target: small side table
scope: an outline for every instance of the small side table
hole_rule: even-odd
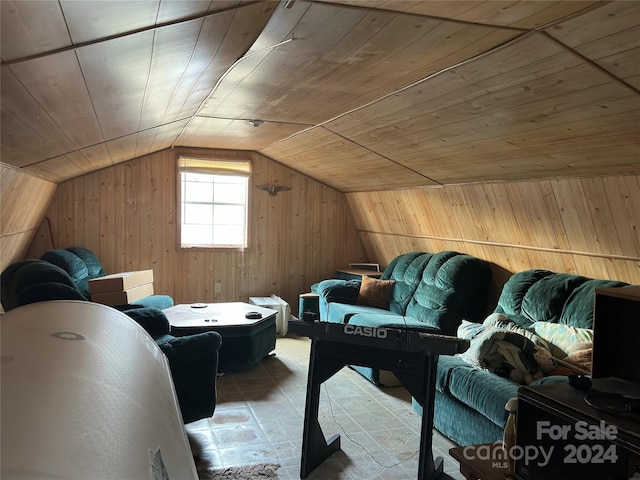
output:
[[[359,268],[344,268],[336,270],[336,278],[344,280],[361,280],[363,275],[369,276],[375,278],[379,278],[382,276],[383,272],[372,270]]]
[[[515,478],[508,473],[508,467],[505,460],[492,453],[501,448],[499,443],[487,443],[485,444],[475,445],[466,447],[462,446],[455,447],[450,449],[449,454],[460,463],[460,473],[468,480],[506,480]]]

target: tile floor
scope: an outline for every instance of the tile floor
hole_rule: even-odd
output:
[[[307,338],[289,337],[278,337],[275,354],[250,369],[225,374],[218,378],[218,402],[214,416],[187,425],[187,431],[196,457],[215,468],[263,463],[277,463],[281,465],[278,473],[280,479],[299,479],[300,458],[310,342]],[[344,368],[322,385],[319,422],[326,437],[337,433],[341,434],[341,450],[335,453],[312,472],[308,479],[365,479],[396,480],[417,478],[420,429],[420,417],[411,409],[411,398],[403,387],[378,388],[350,369]],[[442,479],[463,479],[458,470],[458,463],[447,455],[453,443],[435,431],[432,439],[434,456],[443,456],[445,474]]]

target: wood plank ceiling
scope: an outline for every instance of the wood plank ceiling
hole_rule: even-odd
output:
[[[640,1],[454,1],[366,0],[277,2],[174,0],[102,1],[73,0],[39,1],[2,0],[1,161],[56,183],[164,148],[187,146],[256,151],[344,192],[366,191],[472,182],[640,173]],[[249,120],[262,121],[256,129]]]

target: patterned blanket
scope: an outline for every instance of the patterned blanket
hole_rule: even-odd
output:
[[[520,384],[528,384],[542,377],[556,367],[556,362],[552,356],[549,347],[545,341],[534,333],[522,328],[511,322],[505,317],[497,316],[482,324],[473,324],[464,321],[458,332],[458,337],[470,339],[470,348],[460,356],[467,362],[475,367],[484,369]]]

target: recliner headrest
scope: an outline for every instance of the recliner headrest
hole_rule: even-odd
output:
[[[76,282],[86,278],[89,274],[87,266],[83,259],[72,252],[64,249],[57,249],[45,252],[41,257],[41,259],[61,268]]]
[[[9,265],[0,277],[2,305],[6,311],[31,303],[48,300],[87,300],[81,293],[72,279],[62,268],[43,260],[33,259],[28,259]]]
[[[95,254],[87,248],[76,246],[66,248],[66,250],[74,254],[83,260],[86,265],[88,272],[89,277],[95,277],[107,275],[103,268],[99,260]]]

